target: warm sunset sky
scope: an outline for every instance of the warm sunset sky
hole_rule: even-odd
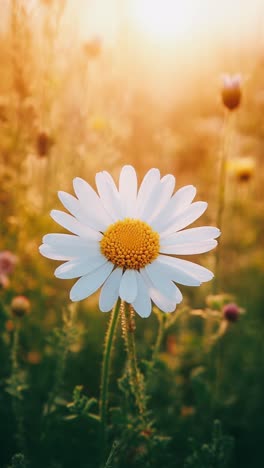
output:
[[[135,30],[136,34],[143,35],[146,41],[160,42],[183,40],[191,35],[195,37],[214,38],[225,40],[229,39],[241,41],[249,36],[257,41],[264,41],[264,0],[148,0],[66,0],[67,6],[64,18],[64,23],[77,29],[83,39],[93,34],[99,34],[110,40],[115,38],[120,23]],[[11,4],[10,0],[0,0],[0,20],[3,24],[7,24],[6,11],[7,4]],[[37,17],[41,12],[36,6],[42,0],[23,0],[32,10],[32,14]],[[57,2],[64,0],[53,0]]]

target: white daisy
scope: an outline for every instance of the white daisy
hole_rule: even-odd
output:
[[[100,310],[104,312],[110,311],[119,297],[131,305],[141,317],[148,317],[151,312],[151,301],[164,312],[172,312],[182,300],[182,295],[175,283],[191,286],[197,286],[212,279],[213,275],[209,270],[192,262],[177,258],[176,255],[198,254],[209,251],[217,245],[216,239],[220,234],[219,228],[211,227],[200,227],[182,230],[201,216],[207,208],[207,203],[201,201],[192,203],[197,190],[191,185],[183,187],[174,193],[175,179],[171,174],[161,178],[159,169],[148,170],[138,190],[137,174],[132,166],[124,166],[121,170],[118,189],[110,175],[106,170],[96,174],[97,194],[89,184],[80,178],[74,178],[73,185],[76,197],[64,192],[58,192],[59,200],[71,214],[56,210],[51,210],[51,218],[73,234],[49,234],[44,236],[40,251],[42,255],[53,260],[66,261],[55,270],[55,276],[62,279],[79,278],[70,291],[71,301],[79,301],[86,298],[102,287],[99,302]]]

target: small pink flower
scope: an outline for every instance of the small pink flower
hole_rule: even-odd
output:
[[[0,274],[7,275],[11,274],[14,270],[14,268],[17,262],[17,257],[9,251],[4,251],[0,252]]]
[[[15,266],[17,262],[17,257],[9,251],[4,251],[0,252],[0,283],[2,287],[7,287],[8,285],[8,276],[13,273]]]

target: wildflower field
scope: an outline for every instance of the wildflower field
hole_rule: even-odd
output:
[[[262,1],[128,0],[0,0],[0,441],[0,468],[259,468],[263,465],[264,399],[264,228],[264,5]]]

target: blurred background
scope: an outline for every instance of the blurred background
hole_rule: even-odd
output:
[[[95,430],[85,421],[63,421],[75,386],[82,384],[86,395],[98,397],[103,340],[108,317],[98,311],[98,295],[78,304],[75,311],[74,334],[67,343],[68,353],[50,436],[40,450],[41,416],[55,376],[58,356],[57,338],[63,326],[63,311],[69,303],[68,294],[72,282],[57,280],[53,274],[55,263],[39,256],[38,248],[45,233],[60,230],[48,215],[52,208],[62,209],[56,195],[58,190],[72,191],[72,179],[78,175],[94,186],[95,172],[107,169],[116,179],[123,164],[134,164],[140,180],[149,168],[158,167],[163,175],[170,173],[176,176],[178,188],[190,183],[197,187],[197,199],[205,200],[210,205],[201,223],[215,226],[219,200],[219,162],[225,136],[227,113],[232,114],[226,171],[226,201],[223,214],[219,279],[217,292],[208,283],[199,288],[183,288],[185,304],[192,313],[183,314],[165,333],[159,355],[158,370],[149,383],[150,402],[159,432],[170,437],[169,448],[159,466],[196,466],[184,464],[189,452],[188,438],[193,437],[200,445],[210,440],[214,419],[221,420],[224,433],[235,439],[231,466],[244,468],[261,466],[263,429],[264,329],[263,301],[264,259],[263,202],[264,160],[264,2],[260,0],[178,0],[0,0],[0,281],[1,285],[0,342],[1,361],[0,380],[0,465],[6,467],[20,446],[16,433],[17,421],[14,399],[22,402],[26,445],[34,467],[98,467]],[[157,316],[153,314],[146,322],[138,317],[136,336],[140,359],[149,359],[157,331]],[[223,78],[225,74],[241,74],[241,102],[232,112],[223,103]],[[117,380],[122,373],[125,358],[122,341],[117,339],[111,393],[112,403],[118,405]],[[19,327],[18,363],[20,372],[15,383],[12,355],[14,330]],[[11,303],[17,295],[27,299],[19,325]],[[138,467],[139,448],[128,453],[119,466]],[[240,307],[235,321],[224,315],[224,303],[232,301]],[[214,252],[194,259],[210,269],[214,267]],[[218,296],[213,306],[210,297],[213,293]]]

